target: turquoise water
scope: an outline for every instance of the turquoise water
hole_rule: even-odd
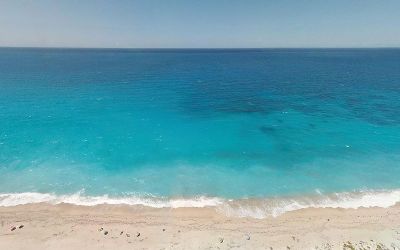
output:
[[[279,197],[366,190],[391,190],[400,188],[400,49],[324,49],[228,50],[146,50],[20,49],[2,48],[0,54],[0,193],[47,193],[63,195],[81,192],[88,196],[135,197],[220,197],[228,199]]]

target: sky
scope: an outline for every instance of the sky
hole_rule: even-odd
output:
[[[0,46],[25,47],[90,47],[121,48],[261,48],[304,47],[400,47],[400,0],[394,0],[317,0],[155,0],[0,0]]]

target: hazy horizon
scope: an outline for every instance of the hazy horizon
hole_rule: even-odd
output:
[[[227,0],[213,1],[209,0],[199,1],[188,1],[178,0],[165,2],[160,0],[142,1],[75,1],[62,0],[55,2],[48,0],[31,1],[27,0],[14,1],[6,0],[0,2],[0,47],[78,48],[115,48],[140,49],[217,48],[371,48],[400,48],[400,19],[397,11],[400,7],[400,1],[391,1],[380,2],[371,0],[361,1],[351,1],[339,0],[330,2],[308,1],[287,1],[274,2],[257,0],[247,1]]]
[[[370,46],[366,47],[146,47],[86,47],[81,47],[67,46],[63,47],[59,46],[1,46],[0,44],[0,48],[5,49],[9,48],[10,49],[93,49],[116,50],[285,50],[285,49],[289,50],[293,49],[294,50],[299,50],[316,49],[327,50],[344,49],[342,50],[351,49],[400,49],[400,46],[378,46],[374,47]]]

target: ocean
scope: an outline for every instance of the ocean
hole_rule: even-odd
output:
[[[59,203],[63,202],[83,205],[110,204],[138,204],[157,207],[214,206],[226,214],[261,218],[304,207],[338,207],[389,206],[400,201],[400,49],[64,49],[0,48],[0,206],[6,206],[39,202]]]

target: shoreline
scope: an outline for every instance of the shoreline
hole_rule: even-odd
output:
[[[4,207],[0,207],[1,228],[0,239],[0,249],[85,249],[89,250],[100,249],[229,249],[311,249],[352,249],[364,249],[400,249],[400,204],[386,208],[361,208],[355,209],[333,208],[307,208],[289,212],[274,218],[270,217],[263,219],[228,217],[220,213],[213,207],[199,208],[152,208],[141,206],[114,205],[81,206],[66,204],[53,205],[42,203]]]
[[[208,197],[204,196],[192,197],[171,197],[137,196],[131,195],[115,197],[107,195],[97,196],[88,196],[82,191],[76,193],[70,194],[59,195],[51,193],[37,193],[33,192],[17,193],[0,193],[0,207],[4,207],[45,203],[51,205],[66,204],[91,207],[101,205],[113,205],[142,206],[150,208],[213,208],[221,214],[230,217],[263,219],[270,217],[276,217],[289,212],[309,208],[350,208],[354,209],[375,207],[388,208],[400,202],[400,189],[394,189],[392,190],[367,190],[352,192],[344,192],[325,194],[320,193],[311,195],[288,196],[257,198],[251,198],[231,199],[219,197]]]

